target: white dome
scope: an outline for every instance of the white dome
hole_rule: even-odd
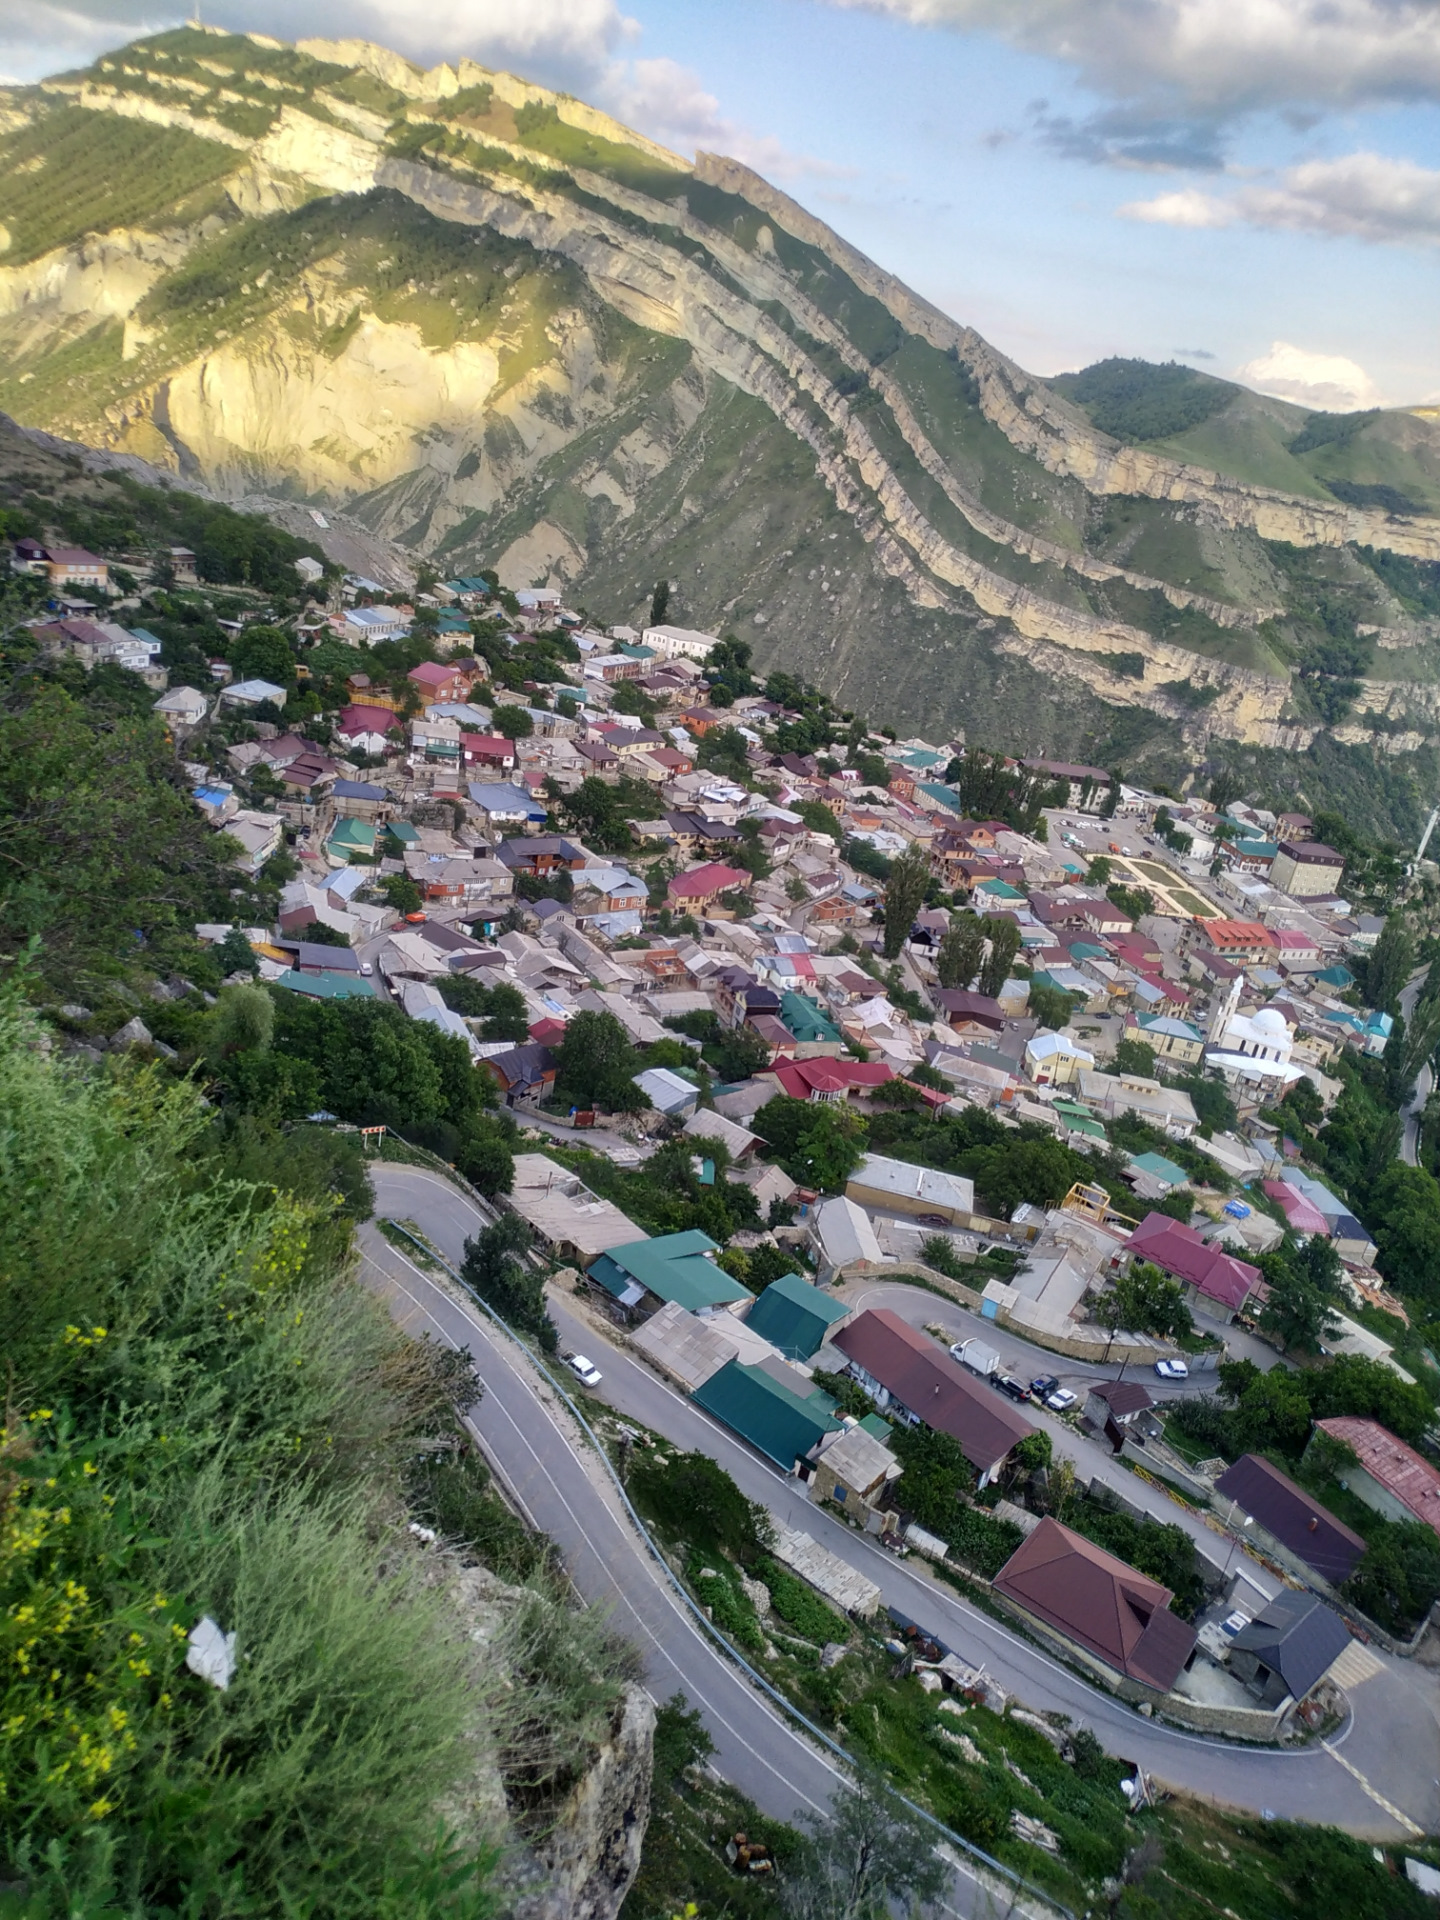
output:
[[[1253,1016],[1252,1025],[1256,1028],[1282,1037],[1289,1031],[1283,1015],[1276,1009],[1266,1007]]]

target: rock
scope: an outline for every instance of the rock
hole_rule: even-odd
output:
[[[1137,1710],[1141,1715],[1148,1718],[1153,1717],[1154,1709],[1152,1702],[1145,1701],[1139,1704]]]
[[[848,1650],[844,1644],[835,1642],[827,1642],[821,1652],[819,1664],[822,1670],[829,1670],[836,1666],[845,1656]]]
[[[742,1590],[753,1606],[758,1617],[763,1618],[769,1613],[771,1606],[771,1594],[769,1588],[762,1582],[741,1574],[740,1579]]]
[[[923,1691],[927,1693],[934,1693],[940,1691],[943,1686],[943,1682],[939,1674],[930,1669],[919,1669],[915,1675]]]
[[[1015,1837],[1027,1843],[1038,1847],[1052,1855],[1058,1855],[1060,1851],[1060,1837],[1044,1824],[1015,1809],[1010,1816],[1010,1830]]]
[[[162,1058],[168,1060],[174,1060],[178,1058],[177,1050],[159,1041],[152,1042],[154,1051]]]
[[[152,1042],[152,1035],[141,1019],[137,1015],[110,1037],[109,1045],[112,1049],[121,1050],[136,1046],[150,1046]]]
[[[986,1764],[984,1754],[966,1734],[940,1727],[939,1732],[944,1741],[969,1763],[975,1765],[982,1765]]]
[[[1022,1708],[1015,1708],[1009,1716],[1012,1721],[1025,1726],[1038,1733],[1052,1745],[1061,1754],[1069,1744],[1069,1739],[1064,1730],[1056,1727],[1041,1716]]]
[[[967,1705],[947,1696],[939,1702],[939,1710],[956,1717],[963,1717],[969,1710]]]
[[[1002,1759],[1006,1770],[1032,1792],[1039,1792],[1034,1784],[1018,1765],[1011,1758],[1002,1748]]]
[[[79,1003],[66,1003],[58,1009],[60,1015],[65,1019],[76,1022],[86,1021],[93,1017],[90,1009]]]

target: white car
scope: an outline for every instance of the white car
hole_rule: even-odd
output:
[[[1159,1377],[1169,1380],[1183,1380],[1189,1377],[1188,1365],[1179,1359],[1161,1359],[1154,1364],[1154,1371]]]
[[[602,1379],[601,1373],[587,1357],[577,1353],[564,1355],[564,1363],[588,1389],[598,1387]]]
[[[1044,1404],[1047,1409],[1059,1413],[1067,1411],[1076,1405],[1078,1396],[1072,1391],[1060,1387],[1045,1397]]]

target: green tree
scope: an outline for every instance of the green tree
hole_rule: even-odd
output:
[[[865,1154],[867,1132],[864,1121],[847,1107],[795,1099],[781,1095],[767,1103],[752,1117],[752,1129],[765,1141],[786,1172],[796,1181],[826,1193],[840,1190]]]
[[[379,883],[380,890],[393,910],[406,915],[418,912],[423,908],[423,896],[416,882],[403,873],[386,875]]]
[[[1326,1291],[1314,1283],[1299,1262],[1281,1251],[1261,1257],[1260,1264],[1270,1291],[1259,1318],[1260,1328],[1276,1337],[1285,1351],[1317,1353],[1325,1339],[1337,1330],[1333,1305]]]
[[[1362,969],[1366,1000],[1375,1008],[1394,1013],[1398,1011],[1400,991],[1407,983],[1415,963],[1415,946],[1413,934],[1402,912],[1396,909],[1388,915],[1376,946]]]
[[[987,916],[983,924],[990,947],[980,973],[979,992],[992,998],[998,996],[1010,974],[1010,970],[1021,945],[1020,929],[1015,921],[995,916]]]
[[[1156,1057],[1154,1049],[1149,1043],[1127,1037],[1121,1039],[1117,1044],[1114,1057],[1114,1069],[1119,1074],[1154,1078],[1156,1070]]]
[[[528,1225],[516,1214],[503,1211],[493,1223],[465,1243],[462,1277],[509,1325],[535,1336],[544,1351],[554,1353],[559,1336],[545,1304],[543,1272],[533,1269],[526,1258],[533,1240]]]
[[[501,704],[492,710],[492,726],[496,734],[501,735],[513,741],[530,737],[534,730],[534,723],[528,711],[522,706]]]
[[[931,877],[929,857],[924,848],[913,843],[891,863],[884,896],[885,914],[883,953],[886,960],[896,960],[908,938],[916,916],[923,905]]]
[[[636,1112],[647,1106],[645,1095],[633,1084],[633,1076],[641,1070],[641,1061],[622,1023],[610,1012],[581,1011],[570,1020],[556,1055],[556,1099],[582,1109],[602,1108],[614,1112]]]
[[[210,1059],[217,1064],[232,1054],[244,1051],[264,1052],[271,1046],[275,1023],[275,1004],[267,988],[260,985],[236,985],[223,988],[209,1017],[206,1051]]]
[[[261,679],[286,688],[294,685],[296,661],[290,640],[284,632],[272,626],[254,625],[244,628],[231,647],[228,655],[236,680]]]
[[[1098,887],[1104,888],[1112,878],[1113,864],[1107,856],[1098,856],[1090,862],[1086,878],[1089,883]]]
[[[666,624],[669,610],[670,586],[668,579],[662,579],[656,582],[652,596],[649,624],[653,627]]]
[[[1058,987],[1031,984],[1027,1005],[1029,1014],[1037,1020],[1042,1028],[1055,1031],[1063,1030],[1076,1013],[1078,1003],[1070,993]]]
[[[728,1082],[739,1082],[750,1078],[764,1069],[770,1062],[770,1047],[751,1027],[741,1026],[724,1030],[709,1050],[718,1076]]]
[[[938,1903],[949,1881],[949,1869],[935,1853],[932,1830],[896,1797],[882,1769],[866,1765],[853,1783],[837,1788],[828,1816],[806,1816],[806,1839],[787,1862],[778,1889],[781,1910],[793,1920],[891,1920],[891,1915],[916,1915]]]
[[[254,975],[258,973],[259,961],[248,940],[240,928],[232,926],[215,948],[215,956],[219,964],[222,976],[227,977],[237,972],[244,972]]]
[[[772,1541],[770,1517],[762,1505],[747,1498],[724,1468],[704,1453],[692,1452],[634,1461],[629,1487],[638,1504],[666,1530],[703,1548],[743,1562],[751,1561]]]
[[[795,804],[794,809],[811,833],[824,835],[839,843],[843,837],[843,830],[833,810],[823,802],[816,800],[804,800]]]
[[[1096,1302],[1095,1317],[1103,1325],[1112,1329],[1183,1338],[1191,1332],[1193,1323],[1180,1285],[1151,1263],[1142,1260],[1134,1262],[1126,1273],[1118,1276]]]
[[[983,963],[985,934],[981,921],[972,913],[952,914],[936,954],[936,970],[941,988],[949,990],[968,990]]]

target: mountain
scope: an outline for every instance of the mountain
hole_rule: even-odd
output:
[[[1316,791],[1363,777],[1399,780],[1409,752],[1432,774],[1440,662],[1440,422],[1433,409],[1318,416],[1182,368],[1113,361],[1045,384],[917,296],[752,171],[713,154],[682,160],[578,101],[464,61],[427,72],[364,41],[277,41],[192,28],[148,37],[82,71],[0,96],[0,405],[24,424],[147,459],[235,499],[258,493],[336,507],[450,572],[495,562],[510,585],[550,580],[609,621],[644,615],[657,577],[671,581],[670,617],[751,640],[761,667],[780,661],[879,721],[1176,773],[1206,754],[1306,752]]]

